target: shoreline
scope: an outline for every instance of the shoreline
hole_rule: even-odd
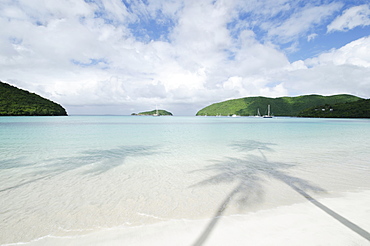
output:
[[[367,245],[370,241],[366,236],[358,234],[349,227],[344,225],[321,209],[320,209],[308,201],[305,202],[242,214],[222,216],[215,218],[196,220],[177,219],[153,224],[133,227],[125,226],[104,229],[81,235],[64,237],[48,235],[29,242],[20,242],[3,245],[26,245],[30,246],[51,245],[131,245],[135,246],[144,245],[190,245],[194,246],[209,245],[225,245],[247,243],[251,245],[356,245]],[[318,199],[320,203],[365,231],[365,234],[370,232],[370,221],[366,218],[370,217],[368,206],[370,199],[370,190],[351,193],[344,193],[342,197],[333,197]],[[212,221],[216,221],[212,230],[206,231]]]

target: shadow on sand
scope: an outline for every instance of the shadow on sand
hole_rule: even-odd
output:
[[[74,156],[50,159],[44,161],[43,166],[38,163],[32,163],[28,162],[24,159],[19,158],[0,161],[0,170],[3,169],[30,168],[29,175],[34,178],[29,178],[28,180],[0,190],[2,192],[12,190],[34,182],[51,178],[69,171],[75,170],[83,167],[87,167],[81,173],[85,175],[99,175],[124,164],[126,158],[131,157],[152,155],[156,153],[156,147],[150,146],[132,145],[134,146],[121,146],[113,149],[101,150],[90,150],[82,152],[79,156]]]
[[[237,158],[228,158],[223,161],[216,161],[215,164],[209,166],[205,169],[197,171],[209,171],[217,174],[193,186],[216,185],[222,183],[229,183],[237,181],[238,185],[226,196],[217,210],[212,219],[205,229],[193,244],[193,246],[202,246],[210,235],[232,199],[236,199],[240,206],[245,206],[259,202],[263,199],[264,194],[263,185],[263,177],[270,177],[278,180],[286,184],[314,205],[351,230],[355,232],[362,237],[370,241],[370,234],[366,231],[324,205],[311,196],[306,192],[326,192],[324,189],[306,180],[291,175],[286,171],[296,165],[270,161],[265,157],[265,152],[271,152],[275,151],[271,148],[274,144],[255,141],[235,142],[231,147],[243,152],[249,153],[246,157],[241,159]]]

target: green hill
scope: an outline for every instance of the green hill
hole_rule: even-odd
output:
[[[132,115],[141,115],[139,116],[143,115],[145,116],[148,115],[153,115],[157,113],[157,110],[151,110],[153,111],[141,112],[137,114],[133,113]],[[158,115],[161,116],[170,116],[174,115],[172,113],[165,110],[158,110]]]
[[[319,106],[314,107],[304,110],[298,114],[298,117],[309,117],[332,118],[370,118],[370,99],[363,99],[358,101],[335,104],[327,104]]]
[[[42,97],[36,94],[17,88],[6,83],[0,82],[0,116],[63,116],[67,115],[66,110],[60,105]]]
[[[271,113],[275,116],[297,116],[301,111],[318,105],[333,104],[358,101],[361,98],[351,95],[342,94],[340,95],[327,96],[315,95],[308,95],[293,97],[281,97],[277,98],[259,97],[250,97],[235,99],[213,104],[204,108],[197,112],[196,116],[209,115],[207,116],[223,115],[225,116],[234,114],[244,116],[249,116],[256,115],[259,108],[261,114],[266,114],[268,105],[271,105]]]

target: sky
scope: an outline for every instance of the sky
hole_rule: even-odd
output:
[[[370,98],[370,5],[368,0],[312,0],[308,1],[288,0],[55,0],[0,0],[0,81],[7,83],[38,94],[62,105],[70,115],[127,115],[157,108],[167,110],[176,115],[193,115],[202,108],[216,102],[250,96],[280,97],[313,94],[329,95],[346,93],[365,98]]]

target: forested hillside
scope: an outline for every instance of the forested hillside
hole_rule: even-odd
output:
[[[275,116],[297,116],[301,111],[315,106],[329,104],[333,104],[358,101],[361,98],[351,95],[342,94],[340,95],[327,96],[315,95],[308,95],[293,97],[281,97],[277,98],[259,97],[250,97],[235,99],[213,104],[204,108],[197,112],[197,116],[205,115],[212,116],[219,115],[223,115],[225,116],[234,114],[244,116],[249,116],[256,115],[258,110],[259,110],[261,114],[266,114],[268,105],[271,105],[271,113]]]
[[[309,117],[332,118],[370,118],[370,99],[364,99],[353,102],[351,102],[336,104],[328,104],[314,107],[304,110],[297,115],[300,117]]]
[[[42,97],[36,94],[17,88],[6,83],[0,82],[0,116],[58,116],[67,115],[66,110],[60,105]]]

